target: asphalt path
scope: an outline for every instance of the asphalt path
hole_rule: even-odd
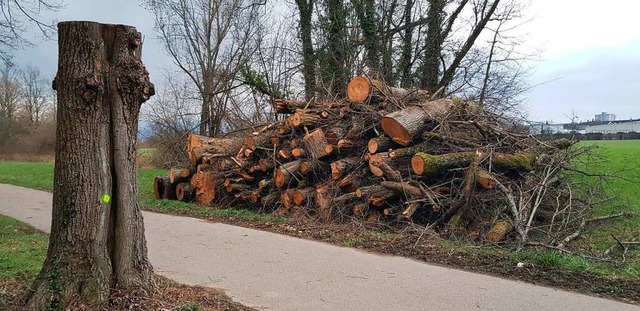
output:
[[[427,264],[401,257],[378,255],[358,250],[251,229],[210,222],[192,218],[143,212],[150,259],[157,273],[182,283],[223,289],[234,300],[249,306],[265,310],[500,310],[631,310],[640,311],[639,306],[562,290]],[[38,229],[50,232],[52,193],[8,185],[0,184],[0,213],[27,223]]]

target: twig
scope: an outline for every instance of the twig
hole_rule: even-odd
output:
[[[639,217],[640,215],[640,214],[634,213],[619,213],[617,214],[613,214],[602,216],[597,217],[586,220],[587,223],[595,222],[600,221],[606,220],[614,218],[629,217]]]

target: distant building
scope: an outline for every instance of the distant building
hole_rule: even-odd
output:
[[[640,132],[640,120],[631,120],[627,121],[616,121],[605,124],[587,125],[585,131],[587,133],[601,133],[605,134],[610,133],[621,133]]]
[[[598,122],[604,122],[615,121],[616,119],[616,115],[614,114],[610,114],[606,112],[603,112],[600,114],[595,115],[595,121]]]

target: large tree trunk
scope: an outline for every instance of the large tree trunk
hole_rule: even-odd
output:
[[[63,310],[73,297],[93,307],[106,302],[111,288],[118,287],[151,290],[155,288],[152,268],[148,260],[143,222],[138,203],[136,168],[136,143],[139,106],[155,93],[148,79],[148,74],[141,61],[141,35],[133,27],[121,25],[107,25],[90,22],[65,22],[59,24],[59,70],[53,85],[58,94],[56,157],[52,225],[48,253],[43,267],[33,286],[28,306],[29,310]]]

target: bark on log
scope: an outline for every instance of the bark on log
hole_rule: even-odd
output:
[[[190,160],[193,165],[200,164],[204,156],[212,157],[227,156],[236,156],[238,152],[244,145],[244,138],[213,138],[190,133],[188,139],[188,150],[187,150]]]
[[[213,203],[216,198],[218,185],[224,183],[216,173],[203,171],[196,174],[192,177],[191,182],[192,186],[196,188],[195,201],[200,205],[209,206]]]
[[[496,185],[496,181],[492,174],[484,170],[480,169],[475,173],[475,178],[476,184],[482,188],[487,189],[493,189]]]
[[[316,210],[320,219],[326,221],[331,220],[331,209],[333,197],[333,185],[329,183],[325,183],[316,186],[315,191],[315,200]]]
[[[399,182],[401,179],[401,173],[395,170],[387,164],[382,155],[378,154],[374,154],[369,157],[369,167],[371,172],[376,176],[380,177],[384,177],[389,180]]]
[[[184,168],[179,168],[171,167],[169,172],[170,182],[173,184],[177,183],[188,182],[193,174],[195,174],[196,169],[194,167]]]
[[[292,151],[293,156],[296,158],[303,158],[307,156],[306,151],[304,149],[300,148],[294,148]]]
[[[309,154],[310,159],[318,159],[323,157],[327,155],[325,148],[327,144],[324,133],[322,129],[317,129],[312,132],[304,136],[304,141],[305,149]]]
[[[309,187],[301,189],[295,189],[292,191],[292,195],[293,203],[298,206],[303,206],[308,203],[312,203],[315,193],[315,188]]]
[[[309,113],[304,110],[297,110],[293,116],[292,121],[292,126],[296,128],[304,127],[313,128],[319,125],[323,120],[320,116],[314,113]]]
[[[507,220],[501,219],[494,223],[491,229],[486,236],[485,240],[488,242],[494,243],[502,241],[506,235],[514,228],[511,222]]]
[[[403,99],[408,101],[421,99],[425,100],[429,98],[429,92],[422,90],[409,90],[401,88],[391,87],[379,81],[370,79],[362,76],[358,76],[350,81],[347,87],[347,96],[350,101],[356,103],[376,103],[390,98]]]
[[[419,175],[433,175],[441,173],[449,169],[456,168],[461,168],[469,166],[478,154],[478,152],[464,152],[439,155],[431,155],[423,152],[415,154],[411,159],[411,164],[413,172]],[[535,155],[531,153],[510,154],[498,153],[492,153],[491,155],[480,153],[481,158],[489,157],[489,164],[494,167],[501,169],[509,170],[530,171],[535,161]]]
[[[380,152],[388,152],[389,150],[398,146],[392,139],[386,136],[378,136],[380,137],[373,138],[368,141],[367,148],[369,153],[374,154]]]
[[[293,113],[297,110],[301,109],[314,108],[335,108],[340,107],[345,105],[337,102],[319,102],[309,101],[311,102],[289,100],[283,99],[275,99],[274,102],[275,113],[280,114],[289,114]]]
[[[195,189],[191,184],[187,182],[179,183],[176,187],[176,196],[177,200],[185,202],[189,202],[194,200],[195,198]]]
[[[410,202],[407,206],[397,218],[398,220],[403,221],[410,221],[414,213],[420,208],[422,204],[418,202]]]
[[[290,187],[298,183],[303,178],[300,172],[300,166],[301,160],[297,160],[295,161],[289,162],[282,165],[275,169],[274,178],[274,182],[276,187],[280,188],[285,187]]]
[[[385,133],[395,142],[403,146],[409,145],[414,139],[414,138],[430,128],[435,126],[437,122],[452,112],[456,107],[456,102],[450,99],[439,99],[439,100],[427,102],[423,104],[409,106],[404,109],[393,112],[382,117],[380,123]]]
[[[265,211],[272,211],[277,208],[277,205],[279,201],[280,197],[280,193],[276,191],[274,191],[261,198],[261,202],[262,208]]]
[[[269,159],[260,159],[258,162],[258,164],[263,172],[267,172],[272,171],[275,167],[275,165],[273,161]]]
[[[338,180],[345,176],[351,170],[358,164],[361,163],[361,159],[357,157],[353,157],[351,158],[346,158],[335,161],[331,163],[331,170],[332,180]]]
[[[165,187],[165,183],[164,179],[169,177],[167,176],[156,176],[154,179],[154,195],[155,199],[163,199],[164,197]],[[166,182],[166,184],[170,184],[170,182]]]

